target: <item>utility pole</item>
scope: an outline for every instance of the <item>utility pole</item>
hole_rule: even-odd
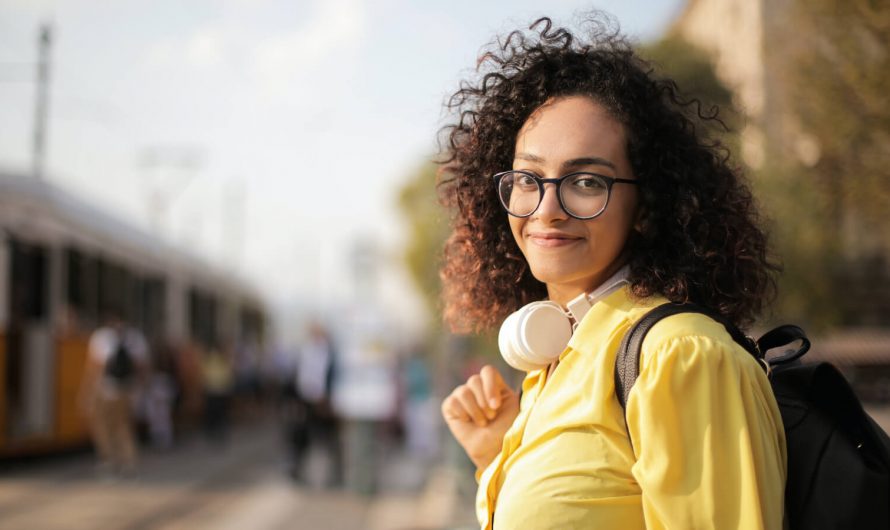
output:
[[[33,174],[36,179],[44,179],[46,153],[46,145],[48,110],[48,99],[49,69],[50,65],[49,56],[52,39],[52,29],[49,23],[45,23],[40,26],[38,42],[38,53],[39,57],[37,68],[36,101],[34,131],[33,156]]]

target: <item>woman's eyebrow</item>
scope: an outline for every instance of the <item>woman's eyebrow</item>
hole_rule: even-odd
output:
[[[519,159],[523,160],[537,163],[541,163],[545,162],[545,159],[536,155],[528,153],[521,152],[514,154],[514,160]]]
[[[573,159],[567,161],[562,164],[562,167],[566,169],[594,165],[606,166],[612,169],[616,169],[615,165],[611,162],[605,159],[597,157],[583,157],[579,158]]]
[[[608,167],[615,170],[616,166],[608,160],[598,157],[592,156],[590,157],[582,157],[568,160],[562,163],[562,169],[564,170],[593,165],[598,165]],[[535,163],[546,163],[545,159],[539,156],[529,153],[519,152],[514,155],[514,160],[523,160]]]

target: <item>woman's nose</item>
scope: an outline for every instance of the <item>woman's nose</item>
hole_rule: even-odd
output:
[[[544,185],[544,193],[540,204],[534,215],[540,219],[550,221],[564,219],[568,216],[559,202],[556,184],[548,183]]]

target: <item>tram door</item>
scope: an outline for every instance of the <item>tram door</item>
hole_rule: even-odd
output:
[[[8,310],[5,379],[3,387],[6,409],[3,438],[11,442],[51,436],[53,432],[54,370],[52,338],[49,321],[49,311],[48,252],[46,247],[12,239],[8,241],[10,261],[8,271]]]

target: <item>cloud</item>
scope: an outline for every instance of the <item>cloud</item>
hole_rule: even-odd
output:
[[[260,88],[265,95],[275,97],[291,94],[313,76],[330,61],[356,47],[361,41],[365,30],[366,16],[363,5],[359,0],[337,0],[316,3],[316,9],[306,24],[292,32],[271,37],[261,41],[253,48],[252,59],[253,73]]]
[[[212,69],[223,66],[226,61],[227,55],[230,49],[235,47],[236,35],[221,25],[211,24],[199,28],[185,36],[167,37],[157,40],[149,45],[145,54],[145,65],[152,69],[184,68]]]
[[[164,39],[153,42],[148,48],[145,54],[145,65],[150,69],[157,69],[167,67],[174,63],[179,55],[177,52],[181,45],[175,41],[170,39]]]
[[[45,15],[54,12],[58,2],[55,0],[3,0],[3,10],[11,10],[22,14],[26,13],[40,15]]]
[[[223,28],[216,26],[209,26],[200,29],[191,35],[185,45],[185,56],[189,64],[196,67],[207,68],[217,67],[223,64],[226,54],[227,36]]]
[[[319,91],[342,85],[348,80],[351,70],[349,65],[358,60],[358,52],[366,33],[368,21],[367,8],[362,0],[316,0],[301,9],[302,18],[295,24],[288,25],[288,19],[273,19],[276,9],[258,10],[235,4],[220,18],[210,21],[186,34],[166,36],[151,43],[144,55],[143,65],[154,75],[196,77],[213,72],[249,83],[245,88],[261,101],[274,107],[291,107],[296,103],[331,95]]]

